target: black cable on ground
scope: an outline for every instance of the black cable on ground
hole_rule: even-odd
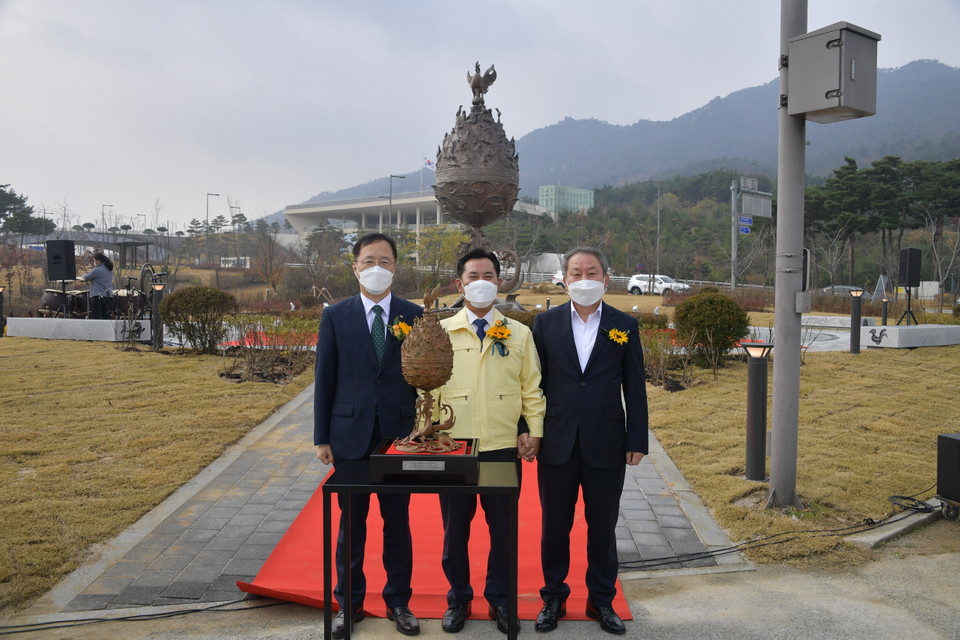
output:
[[[244,611],[289,604],[288,602],[270,602],[258,605],[244,607],[224,608],[228,606],[245,602],[245,598],[232,601],[217,603],[210,606],[172,611],[124,616],[88,618],[73,620],[50,621],[41,623],[5,626],[0,626],[0,635],[9,635],[21,633],[84,626],[108,622],[134,622],[156,620],[181,616],[195,613]]]
[[[935,483],[926,489],[910,496],[891,496],[887,499],[893,504],[909,512],[897,518],[890,519],[894,514],[893,509],[879,522],[871,518],[866,518],[859,524],[832,529],[806,530],[794,530],[773,534],[719,549],[677,555],[666,557],[625,561],[618,564],[621,570],[646,570],[660,566],[713,558],[750,549],[781,544],[798,539],[804,536],[813,537],[823,537],[847,535],[868,531],[898,522],[917,512],[932,512],[934,508],[915,498],[932,490],[937,485]],[[778,540],[773,539],[792,534],[793,537]]]

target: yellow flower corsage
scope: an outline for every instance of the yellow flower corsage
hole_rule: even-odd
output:
[[[394,319],[390,327],[390,331],[393,336],[398,342],[402,342],[405,337],[410,333],[412,326],[404,322],[399,317]]]
[[[507,320],[497,320],[493,325],[486,330],[486,336],[492,340],[494,350],[501,356],[505,356],[509,354],[509,350],[504,343],[511,336],[511,331],[507,326]]]
[[[611,329],[605,332],[608,338],[616,344],[621,345],[625,345],[628,341],[628,336],[629,330],[626,331],[618,329]]]

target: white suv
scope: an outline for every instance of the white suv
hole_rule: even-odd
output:
[[[556,285],[563,289],[566,289],[563,281],[564,275],[563,270],[559,270],[552,276],[551,280],[552,284]]]
[[[665,275],[653,275],[652,286],[652,293],[659,295],[666,295],[672,292],[679,292],[686,291],[690,289],[689,285],[679,282]],[[629,294],[638,295],[642,295],[651,291],[651,276],[648,274],[637,274],[630,277],[627,287]]]

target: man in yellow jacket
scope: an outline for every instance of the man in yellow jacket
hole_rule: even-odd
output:
[[[509,320],[493,307],[500,282],[500,265],[495,253],[476,248],[461,258],[457,265],[457,286],[465,301],[464,309],[441,322],[453,344],[454,360],[452,376],[439,391],[439,401],[451,405],[457,420],[450,434],[456,438],[479,438],[479,461],[515,462],[520,475],[520,457],[530,461],[537,455],[543,430],[545,403],[540,386],[539,360],[530,329],[521,323]],[[444,527],[443,569],[450,585],[447,597],[449,607],[443,617],[442,629],[450,634],[460,631],[470,614],[473,592],[470,582],[468,547],[470,524],[476,512],[477,495],[440,495],[440,504]],[[489,606],[488,614],[503,634],[508,630],[507,601],[508,586],[507,553],[509,496],[485,495],[479,498],[489,529],[490,543],[484,596]],[[521,433],[518,424],[525,421],[526,429]]]

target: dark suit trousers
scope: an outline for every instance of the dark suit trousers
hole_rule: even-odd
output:
[[[563,465],[548,465],[538,462],[538,483],[542,512],[541,561],[545,584],[540,593],[543,600],[555,597],[565,600],[571,591],[566,581],[569,570],[570,558],[570,533],[573,524],[578,493],[582,487],[585,519],[587,523],[587,561],[586,584],[590,601],[596,606],[611,606],[616,590],[618,560],[615,530],[619,512],[619,506],[625,475],[625,465],[610,469],[588,467],[582,463],[578,441],[568,462]]]
[[[468,551],[471,524],[477,509],[477,494],[440,494],[439,498],[444,529],[444,539],[442,567],[450,586],[447,596],[448,607],[460,606],[472,601],[474,595],[470,580],[470,565]],[[508,527],[509,511],[513,497],[504,495],[480,495],[479,500],[484,512],[490,540],[484,596],[490,606],[508,606],[508,568],[507,564],[509,531]],[[515,462],[519,479],[521,472],[520,461],[517,457],[517,448],[512,448],[478,453],[479,462]]]
[[[409,522],[409,494],[376,494],[383,522],[383,548],[382,561],[386,572],[387,580],[382,592],[383,598],[388,607],[407,606],[411,596],[412,556],[412,541]],[[351,571],[352,607],[356,610],[362,608],[366,591],[366,581],[363,568],[370,494],[338,494],[338,503],[342,513],[345,508],[347,499],[351,500]],[[335,466],[338,477],[346,477],[351,481],[363,483],[369,482],[369,456],[381,440],[379,427],[377,423],[365,459],[354,461],[336,461]],[[346,518],[341,518],[337,542],[336,565],[338,582],[333,593],[341,607],[344,603],[342,584],[344,566],[342,551],[345,533]]]

